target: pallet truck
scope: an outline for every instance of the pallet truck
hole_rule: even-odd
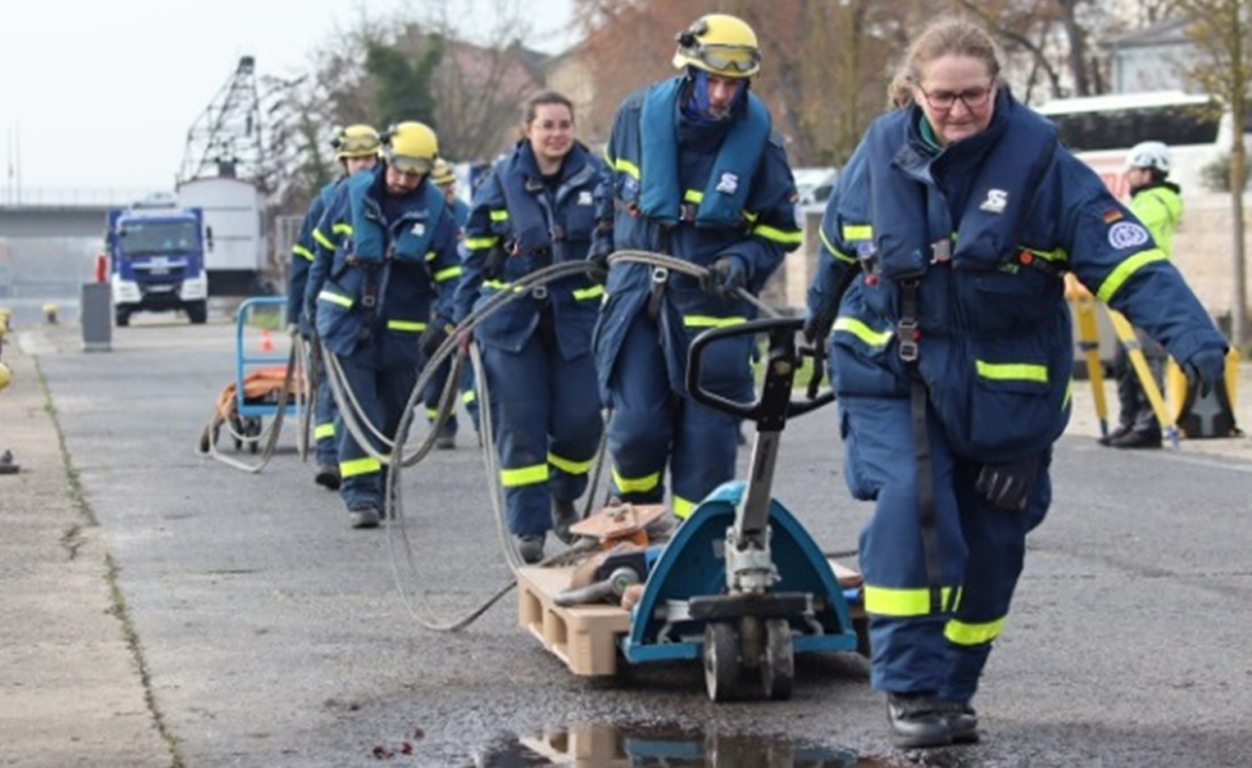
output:
[[[794,658],[797,653],[855,651],[866,648],[864,618],[859,605],[860,575],[827,559],[796,518],[771,493],[781,433],[788,420],[833,402],[833,391],[792,401],[794,377],[805,352],[798,350],[795,337],[802,326],[801,318],[770,318],[704,331],[690,345],[686,389],[696,401],[757,425],[748,480],[724,483],[703,500],[664,545],[622,547],[620,540],[603,553],[594,570],[600,581],[570,589],[571,569],[531,567],[518,570],[520,622],[578,674],[613,675],[619,657],[632,664],[702,658],[707,695],[716,702],[745,697],[754,687],[768,699],[789,699],[795,678]],[[701,384],[701,358],[710,345],[727,338],[759,335],[769,338],[762,394],[752,403],[736,403],[706,390]],[[656,515],[655,510],[611,506],[571,528],[575,533],[610,528],[636,537]],[[629,594],[629,609],[593,598],[618,599]]]

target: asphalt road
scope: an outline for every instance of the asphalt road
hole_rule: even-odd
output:
[[[1025,574],[975,703],[982,717],[983,744],[911,756],[890,750],[882,697],[868,689],[866,664],[857,656],[799,657],[795,695],[789,702],[709,703],[696,664],[636,667],[612,682],[578,679],[518,626],[513,593],[464,631],[450,634],[421,629],[400,597],[393,570],[396,537],[386,531],[350,531],[338,496],[317,488],[294,452],[294,424],[265,471],[251,476],[196,454],[197,440],[219,393],[234,377],[234,325],[219,321],[204,326],[139,318],[131,328],[115,329],[112,352],[80,353],[74,327],[37,328],[22,334],[23,349],[38,361],[83,499],[110,556],[142,662],[148,705],[170,751],[128,765],[324,767],[376,764],[378,755],[404,765],[547,765],[533,745],[560,729],[617,734],[663,732],[689,733],[697,752],[721,738],[740,761],[671,763],[701,765],[852,765],[755,757],[752,746],[775,742],[840,748],[883,764],[982,767],[1101,766],[1246,766],[1252,734],[1252,562],[1249,558],[1252,461],[1188,450],[1127,453],[1098,448],[1088,436],[1068,435],[1059,442],[1054,463],[1055,501],[1048,520],[1031,536]],[[401,575],[446,614],[479,604],[508,581],[477,450],[463,420],[459,450],[436,453],[403,475],[407,522],[418,573]],[[871,508],[850,500],[841,477],[841,452],[833,407],[797,420],[784,433],[775,494],[827,550],[850,549]]]

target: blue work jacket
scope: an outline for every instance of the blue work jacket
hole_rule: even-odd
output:
[[[381,198],[385,193],[385,164],[379,164],[374,170],[360,172],[341,184],[313,234],[318,253],[314,264],[325,263],[326,275],[317,294],[316,328],[325,347],[339,355],[364,354],[364,364],[381,369],[420,365],[421,355],[418,339],[433,314],[450,315],[450,297],[460,273],[456,224],[440,190],[426,179],[401,201],[391,221],[385,220]]]
[[[795,206],[797,195],[781,138],[771,130],[768,110],[749,90],[728,121],[698,125],[682,113],[681,104],[689,84],[682,75],[632,93],[619,108],[605,153],[609,172],[597,195],[598,219],[613,222],[597,234],[611,239],[611,251],[636,250],[662,253],[708,268],[720,255],[733,254],[741,258],[747,269],[747,289],[755,295],[802,238]],[[660,317],[672,388],[682,393],[686,351],[692,337],[707,328],[736,323],[754,316],[753,305],[741,300],[727,301],[704,292],[695,278],[680,274],[667,274]],[[648,305],[654,278],[651,266],[618,262],[609,272],[607,300],[596,333],[597,366],[604,391],[631,320]]]
[[[333,197],[337,186],[343,179],[339,179],[326,185],[317,193],[301,222],[297,237],[291,249],[291,262],[288,291],[287,320],[288,324],[298,324],[306,335],[312,331],[312,313],[306,302],[306,290],[310,273],[316,258],[316,245],[313,240],[313,232]]]
[[[601,161],[576,142],[563,162],[556,184],[550,186],[541,178],[529,142],[521,141],[509,156],[497,162],[488,178],[476,191],[465,230],[462,276],[457,289],[455,318],[458,323],[475,307],[499,292],[510,290],[512,283],[536,270],[557,263],[586,260],[595,224],[594,193],[604,170]],[[476,326],[476,339],[483,344],[518,353],[540,326],[541,311],[551,310],[555,338],[563,359],[569,360],[587,353],[604,289],[583,275],[561,278],[510,302]]]
[[[1070,313],[1064,298],[1063,273],[1069,270],[1101,299],[1160,341],[1181,362],[1203,349],[1224,349],[1224,340],[1182,278],[1134,215],[1111,195],[1098,177],[1056,142],[1054,126],[1002,90],[987,130],[940,149],[923,136],[929,129],[916,105],[876,119],[837,181],[822,224],[818,270],[808,296],[809,313],[823,312],[850,269],[856,275],[841,298],[830,347],[833,382],[838,396],[908,397],[911,375],[901,355],[901,338],[918,342],[917,368],[952,449],[967,459],[994,463],[1038,455],[1063,432],[1069,416],[1073,356]],[[901,327],[903,284],[917,281],[917,332]]]

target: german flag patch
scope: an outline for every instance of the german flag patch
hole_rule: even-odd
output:
[[[1124,217],[1122,211],[1115,208],[1106,210],[1102,215],[1102,219],[1106,224],[1110,225],[1120,220]]]

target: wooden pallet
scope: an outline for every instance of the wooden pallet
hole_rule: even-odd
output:
[[[551,652],[559,658],[576,674],[582,676],[613,676],[617,670],[619,638],[630,631],[630,613],[626,609],[605,603],[565,606],[555,605],[554,597],[569,587],[573,567],[523,567],[517,573],[519,600],[519,622]],[[862,579],[858,572],[834,561],[829,561],[841,588],[859,587]],[[850,606],[851,617],[855,620],[864,617],[860,606]]]

